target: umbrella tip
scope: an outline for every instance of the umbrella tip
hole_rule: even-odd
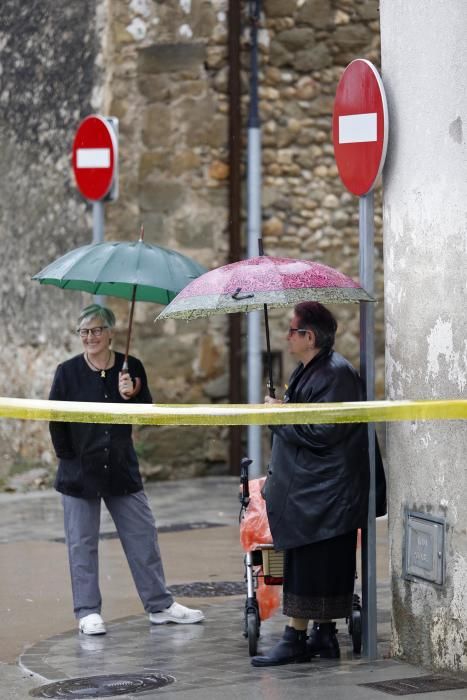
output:
[[[142,241],[144,238],[144,226],[145,225],[141,224],[140,233],[140,239],[138,240]]]

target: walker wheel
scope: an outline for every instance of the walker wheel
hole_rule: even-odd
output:
[[[258,615],[252,611],[247,613],[247,628],[248,644],[249,654],[251,657],[256,655],[257,651],[257,645],[259,634]]]
[[[361,653],[362,639],[362,634],[361,611],[358,609],[353,609],[351,616],[351,626],[349,623],[349,631],[352,637],[353,647],[353,651],[356,655]]]

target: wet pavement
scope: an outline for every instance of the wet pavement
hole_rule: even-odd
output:
[[[151,626],[139,603],[110,518],[104,514],[100,550],[104,610],[108,633],[98,637],[79,635],[72,615],[60,501],[54,492],[14,495],[0,494],[0,564],[2,572],[0,583],[0,698],[7,700],[27,698],[32,690],[45,693],[48,683],[78,679],[67,697],[96,697],[82,678],[117,675],[113,682],[123,698],[150,698],[248,700],[252,699],[289,700],[302,697],[338,700],[383,700],[391,695],[367,684],[374,682],[426,677],[429,671],[389,658],[390,616],[387,556],[387,521],[378,520],[378,660],[370,662],[352,653],[352,642],[344,620],[338,621],[342,659],[258,669],[251,666],[243,630],[244,589],[242,555],[238,540],[238,479],[211,477],[150,485],[147,490],[159,526],[161,547],[168,583],[179,601],[204,610],[207,618],[203,624]],[[259,651],[267,650],[281,635],[286,619],[279,612],[262,624]],[[417,693],[419,700],[466,700],[466,688]],[[139,678],[169,680],[165,686],[136,693],[129,688],[134,673]],[[75,685],[80,683],[86,694],[79,696]]]

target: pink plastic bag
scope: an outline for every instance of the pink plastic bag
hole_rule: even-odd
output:
[[[264,544],[272,544],[272,538],[269,526],[266,510],[266,505],[261,493],[266,477],[249,480],[250,502],[240,522],[240,540],[242,548],[246,552],[250,551]]]
[[[272,616],[280,606],[280,593],[281,587],[276,585],[266,585],[263,577],[259,576],[258,579],[258,585],[256,593],[259,608],[260,618],[261,620],[265,620]]]
[[[266,505],[261,493],[266,477],[249,481],[250,502],[240,522],[240,542],[244,551],[248,552],[267,544],[273,544],[267,516]],[[258,582],[256,593],[261,620],[267,620],[280,607],[280,586],[274,585],[266,585],[263,576],[262,567],[258,566],[255,570]]]

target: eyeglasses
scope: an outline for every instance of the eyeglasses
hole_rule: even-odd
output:
[[[295,333],[301,333],[301,334],[305,333],[309,331],[309,329],[302,329],[298,328],[290,327],[287,332],[287,336],[291,336]]]
[[[89,333],[94,337],[100,337],[102,334],[103,330],[108,328],[108,326],[95,326],[97,327],[89,328],[90,329],[80,328],[76,330],[77,334],[82,338],[87,338]]]

